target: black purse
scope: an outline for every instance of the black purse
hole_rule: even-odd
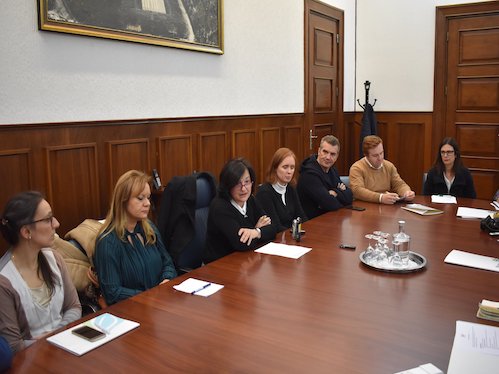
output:
[[[481,220],[480,224],[480,228],[485,231],[490,232],[499,232],[499,216],[496,212],[493,219],[490,215]]]

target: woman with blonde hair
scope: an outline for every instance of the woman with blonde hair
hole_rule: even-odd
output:
[[[107,304],[109,305],[128,298],[150,288],[168,281],[177,275],[171,257],[167,252],[157,229],[149,219],[151,189],[150,184],[151,178],[145,173],[135,170],[130,170],[122,175],[117,182],[113,194],[110,208],[104,223],[97,237],[94,261],[101,289]]]
[[[267,182],[261,185],[258,190],[256,197],[262,206],[266,209],[278,231],[282,231],[291,227],[292,221],[299,216],[302,222],[307,219],[303,210],[295,188],[296,182],[295,178],[296,162],[296,155],[288,148],[279,148],[275,153],[268,168],[266,178]]]

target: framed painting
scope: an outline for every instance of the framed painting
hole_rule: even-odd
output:
[[[38,0],[39,29],[44,30],[113,39],[193,50],[218,54],[223,54],[223,0]]]

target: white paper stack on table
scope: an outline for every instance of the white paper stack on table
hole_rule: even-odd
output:
[[[482,219],[494,213],[495,212],[483,209],[472,208],[466,207],[458,207],[457,214],[455,214],[459,217],[464,218],[475,218]]]
[[[432,195],[431,198],[432,203],[444,203],[457,204],[457,200],[455,196],[449,195]]]
[[[449,263],[459,265],[481,269],[499,272],[499,262],[497,258],[466,252],[454,249],[448,254],[444,260],[445,263]]]
[[[481,303],[479,303],[479,308],[477,313],[477,317],[497,322],[499,322],[499,302],[495,302],[483,299]]]
[[[498,372],[499,364],[499,327],[490,326],[462,321],[456,321],[456,330],[448,368],[447,374],[490,374]]]
[[[305,247],[280,243],[271,242],[254,251],[256,252],[265,254],[274,255],[290,258],[297,259],[312,250],[312,248]]]
[[[80,356],[136,328],[140,325],[138,322],[132,321],[118,317],[109,313],[105,313],[92,319],[47,338],[47,341],[75,355]],[[71,331],[83,326],[87,326],[102,331],[107,335],[103,338],[95,341],[88,341],[72,333]]]

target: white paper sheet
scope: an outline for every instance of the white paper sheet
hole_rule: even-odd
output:
[[[481,269],[494,271],[499,272],[499,259],[497,258],[475,254],[454,249],[445,258],[444,262],[459,265]]]
[[[497,373],[499,366],[499,328],[492,326],[460,321],[456,321],[456,330],[448,368],[448,374],[458,374],[471,373],[476,374],[487,373]]]
[[[431,198],[432,203],[440,203],[457,204],[457,200],[455,196],[449,195],[432,195]]]
[[[78,356],[80,356],[122,335],[131,330],[137,328],[140,324],[136,322],[117,317],[109,313],[105,313],[90,320],[54,335],[47,338],[47,341],[65,350]],[[88,341],[72,333],[73,330],[82,326],[87,325],[102,331],[104,330],[95,323],[96,320],[103,322],[107,329],[106,337],[93,342]]]
[[[177,285],[174,285],[173,288],[179,291],[199,296],[207,297],[217,292],[225,286],[209,282],[192,278],[189,278]]]
[[[490,211],[487,210],[483,209],[482,209],[463,207],[458,207],[457,214],[455,214],[459,217],[466,218],[477,218],[482,219],[494,212]]]
[[[421,365],[415,368],[396,373],[394,374],[444,374],[443,371],[434,365],[430,363],[426,363],[428,364]]]
[[[280,256],[290,258],[297,259],[312,250],[312,248],[303,247],[294,245],[290,245],[279,243],[271,242],[254,251],[257,252],[267,254]]]

